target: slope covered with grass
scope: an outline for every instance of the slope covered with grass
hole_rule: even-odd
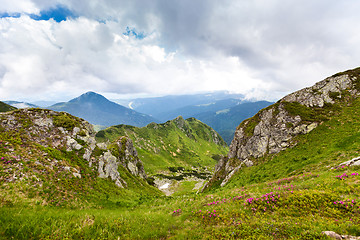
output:
[[[296,136],[291,147],[274,154],[267,154],[254,160],[254,166],[240,169],[224,187],[214,187],[203,193],[172,197],[142,198],[142,202],[134,199],[131,208],[99,205],[102,209],[95,207],[83,210],[54,207],[23,207],[22,205],[4,206],[0,209],[0,236],[4,239],[14,238],[21,239],[62,239],[66,238],[143,239],[330,239],[321,232],[330,231],[345,235],[360,236],[360,166],[341,164],[360,155],[360,101],[357,95],[342,93],[341,98],[337,98],[334,104],[323,108],[321,112],[314,109],[302,108],[295,104],[289,107],[289,111],[293,113],[297,112],[309,119],[321,119],[319,125],[309,133]]]
[[[15,110],[16,108],[12,106],[0,101],[0,112],[5,112]]]
[[[184,168],[189,169],[196,168],[200,169],[204,168],[211,169],[214,167],[221,155],[225,155],[228,149],[226,144],[216,132],[208,126],[193,118],[185,120],[180,117],[162,124],[158,124],[152,123],[143,128],[139,128],[126,125],[122,125],[114,126],[98,132],[96,136],[98,141],[114,140],[120,136],[127,136],[132,139],[140,157],[144,164],[145,169],[148,173],[153,174],[165,171],[169,171],[169,168]]]
[[[147,184],[146,180],[133,175],[120,164],[117,169],[119,175],[127,184],[126,188],[119,188],[111,178],[99,178],[98,167],[102,154],[107,151],[96,147],[86,160],[84,156],[89,149],[91,144],[96,144],[92,141],[90,124],[80,119],[65,113],[59,113],[48,110],[36,109],[26,109],[0,115],[0,206],[30,206],[53,206],[73,208],[87,208],[93,206],[99,207],[110,206],[131,206],[144,197],[154,197],[162,195],[157,189]]]

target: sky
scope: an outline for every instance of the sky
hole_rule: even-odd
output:
[[[93,91],[112,98],[129,98],[143,96],[156,96],[218,91],[222,90],[243,94],[248,98],[257,99],[276,100],[289,93],[311,85],[338,72],[358,67],[360,62],[360,1],[356,0],[206,0],[75,0],[1,0],[0,9],[0,100],[36,101],[40,100],[67,101],[88,91]]]

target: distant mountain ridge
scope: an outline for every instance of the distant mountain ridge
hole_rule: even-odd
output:
[[[264,101],[259,101],[255,102],[242,102],[232,107],[226,108],[216,111],[212,111],[199,113],[194,115],[195,118],[212,127],[215,131],[219,133],[227,144],[230,145],[234,135],[237,126],[244,120],[253,116],[260,110],[274,103],[265,101]]]
[[[91,123],[96,125],[109,126],[121,124],[126,124],[136,126],[144,126],[148,124],[157,120],[145,114],[139,113],[135,111],[130,109],[108,100],[103,96],[94,92],[88,92],[78,97],[73,99],[68,102],[58,103],[47,108],[52,110],[59,111],[64,111],[69,113],[75,116],[83,118]]]
[[[214,112],[214,113],[218,111],[236,106],[245,102],[243,101],[245,100],[230,98],[228,99],[223,99],[205,103],[201,104],[195,104],[189,105],[166,112],[163,112],[159,114],[155,115],[156,118],[164,122],[174,118],[180,115],[184,118],[187,119],[185,118],[195,117],[200,114],[210,112]]]
[[[244,95],[240,94],[232,94],[226,91],[218,91],[211,93],[180,95],[171,95],[160,97],[144,98],[140,98],[129,100],[113,100],[127,106],[136,111],[150,115],[162,121],[166,121],[174,118],[182,114],[173,115],[167,118],[163,118],[157,117],[169,112],[180,109],[184,107],[196,105],[207,104],[215,102],[221,100],[233,98],[232,99],[244,100]]]
[[[272,102],[262,101],[246,100],[243,94],[233,94],[226,91],[217,91],[219,92],[201,94],[187,95],[171,95],[162,97],[144,98],[122,101],[118,100],[123,104],[128,106],[137,111],[150,115],[163,122],[176,118],[177,116],[181,116],[186,119],[193,117],[203,122],[211,127],[220,134],[227,144],[229,145],[234,135],[235,130],[239,123],[246,119],[251,117],[256,114],[259,110],[273,103]]]
[[[24,108],[38,108],[38,106],[37,105],[25,102],[15,101],[4,101],[5,103],[10,105],[19,109]]]

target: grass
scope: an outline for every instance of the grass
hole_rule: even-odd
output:
[[[18,132],[1,132],[0,155],[6,159],[1,161],[0,222],[0,239],[328,239],[321,231],[332,231],[346,235],[360,236],[360,166],[339,166],[339,164],[360,155],[360,99],[350,101],[339,101],[332,109],[333,113],[315,129],[306,135],[300,135],[295,138],[296,145],[275,155],[267,155],[256,160],[254,166],[240,169],[225,187],[212,188],[206,193],[192,193],[194,182],[185,182],[180,185],[177,195],[166,197],[158,194],[131,176],[121,175],[129,182],[135,181],[130,189],[117,189],[111,181],[84,174],[84,179],[74,179],[66,183],[51,182],[57,178],[48,178],[48,184],[42,187],[32,186],[35,182],[24,181],[12,182],[4,182],[8,160],[21,162],[28,167],[28,171],[33,171],[36,161],[40,161],[45,150],[33,145],[27,147],[26,151],[33,151],[33,159],[11,159],[14,152],[20,155],[24,145],[28,144],[26,138]],[[58,150],[50,154],[55,158],[70,162],[75,166],[81,167],[81,159],[76,157],[76,152],[66,153]],[[43,204],[44,199],[58,199],[58,195],[66,199],[68,204]],[[172,173],[186,170],[175,164],[163,164]],[[38,167],[38,171],[47,171],[45,175],[37,174],[38,179],[53,174],[46,166]],[[196,131],[191,128],[184,129],[189,136],[197,136]],[[139,142],[143,149],[148,144],[153,147],[144,137]],[[151,132],[143,130],[143,136],[152,137]],[[169,134],[178,144],[181,139]],[[174,151],[172,144],[165,147]],[[91,187],[83,189],[91,182]],[[199,150],[207,152],[199,146]]]
[[[0,112],[6,112],[11,111],[16,109],[16,108],[9,105],[5,103],[0,101]]]
[[[326,239],[321,231],[330,230],[341,234],[360,235],[359,227],[360,221],[360,199],[358,182],[360,177],[352,174],[360,169],[344,167],[328,171],[308,172],[290,177],[237,187],[218,189],[208,194],[189,194],[185,196],[163,197],[148,199],[131,207],[111,206],[101,208],[79,209],[73,209],[37,206],[29,207],[19,205],[15,207],[1,207],[0,212],[0,236],[4,239],[10,238],[23,239],[118,239],[177,239],[309,239]],[[349,177],[340,180],[337,176],[347,172]]]

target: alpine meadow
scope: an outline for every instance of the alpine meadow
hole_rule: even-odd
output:
[[[195,119],[184,120],[180,117],[161,125],[151,123],[144,129],[124,125],[116,126],[96,133],[91,125],[84,120],[67,114],[43,109],[11,109],[1,114],[1,194],[0,231],[2,239],[215,239],[329,239],[329,234],[359,236],[360,212],[359,174],[360,88],[360,68],[334,75],[310,87],[288,95],[244,121],[238,126],[229,151],[219,135],[213,130]],[[194,179],[182,182],[181,193],[167,196],[154,186],[154,178],[160,173],[170,175],[178,172],[201,172],[202,166],[214,167],[214,161],[218,161],[212,177],[200,191],[192,191]]]
[[[352,240],[360,238],[360,0],[252,0],[179,0],[0,0],[0,240],[159,240],[233,240],[237,239],[282,240]]]

